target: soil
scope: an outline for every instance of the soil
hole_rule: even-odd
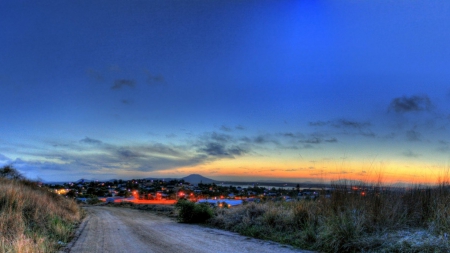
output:
[[[85,208],[88,214],[87,218],[81,224],[74,239],[63,251],[72,253],[85,252],[153,252],[157,253],[190,252],[200,253],[205,252],[244,252],[272,253],[309,252],[272,242],[250,238],[232,232],[196,225],[179,223],[168,217],[155,214],[151,212],[133,209],[104,206],[90,206]]]

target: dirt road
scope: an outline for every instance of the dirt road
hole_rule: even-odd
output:
[[[285,253],[296,252],[308,252],[306,251],[300,251],[293,248],[270,242],[250,238],[226,231],[208,228],[196,225],[184,224],[179,223],[167,217],[157,215],[152,213],[133,209],[101,206],[86,207],[89,217],[80,225],[79,234],[65,250],[65,252],[77,253],[80,252],[125,252],[129,253],[138,252],[172,253],[177,252],[193,252],[197,253],[208,252],[256,252],[260,253],[269,252]]]

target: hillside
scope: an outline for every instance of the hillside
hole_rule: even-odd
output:
[[[77,223],[81,220],[81,212],[79,206],[73,201],[48,191],[48,189],[39,187],[36,183],[24,179],[18,180],[8,179],[4,177],[0,177],[0,240],[1,252],[54,252],[70,240]]]

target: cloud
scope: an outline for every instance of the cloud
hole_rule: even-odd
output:
[[[442,152],[447,153],[450,149],[450,145],[449,145],[450,143],[447,141],[443,140],[439,140],[438,142],[440,145],[441,146],[436,149],[440,152]]]
[[[329,143],[334,143],[338,142],[337,138],[333,137],[327,138],[325,138],[326,135],[319,133],[311,133],[308,138],[301,137],[301,138],[298,142],[302,143],[311,144],[319,144],[324,142]],[[297,135],[300,136],[304,136],[302,135]]]
[[[227,132],[231,132],[233,130],[231,128],[224,125],[223,124],[220,128],[220,130]]]
[[[245,130],[245,127],[241,125],[237,125],[236,127],[235,125],[235,129],[240,130]]]
[[[254,138],[253,137],[253,142],[259,144],[264,144],[269,142],[273,142],[272,141],[269,135],[259,135]]]
[[[376,137],[376,134],[374,132],[370,131],[360,131],[360,132],[359,134],[366,137]]]
[[[101,73],[97,71],[92,69],[89,69],[86,71],[89,77],[94,80],[98,82],[103,82],[104,80],[104,78]]]
[[[7,161],[11,159],[2,154],[0,154],[0,161]]]
[[[330,143],[335,143],[339,141],[337,139],[333,137],[334,138],[327,139],[323,141]]]
[[[227,142],[232,140],[232,137],[229,135],[225,134],[221,134],[214,132],[212,134],[206,137],[207,138],[209,138],[215,141],[222,142]]]
[[[235,158],[235,156],[240,156],[245,154],[249,152],[249,147],[242,142],[237,140],[231,136],[226,134],[221,134],[215,132],[201,136],[197,142],[196,146],[198,146],[197,152],[207,155],[210,159],[225,158]]]
[[[126,148],[121,148],[117,150],[117,155],[118,153],[119,157],[126,159],[131,159],[143,157],[144,155],[141,154],[141,153],[134,151],[131,150]]]
[[[349,128],[360,129],[371,126],[371,123],[369,122],[361,122],[344,119],[339,119],[333,122],[332,121],[332,126],[338,128]]]
[[[82,143],[94,145],[98,145],[102,144],[102,141],[94,139],[87,137],[86,137],[83,139],[79,141]]]
[[[150,71],[146,70],[144,71],[147,76],[146,82],[150,85],[160,84],[164,84],[165,82],[164,76],[160,75],[161,74],[155,75],[151,74]]]
[[[131,87],[129,88],[134,88],[135,86],[135,81],[130,79],[118,79],[114,81],[114,85],[110,88],[113,89],[120,89],[126,86]]]
[[[346,119],[335,119],[337,120],[321,121],[309,122],[309,126],[319,127],[323,127],[327,126],[331,127],[335,129],[343,129],[345,134],[354,134],[361,135],[367,137],[374,137],[377,135],[368,128],[372,125],[370,122],[366,121],[358,121]]]
[[[393,110],[398,113],[418,112],[421,111],[430,111],[432,107],[432,105],[431,101],[427,95],[414,95],[416,96],[406,97],[406,96],[395,98],[392,100],[389,106],[389,110]]]
[[[26,155],[31,155],[34,157],[42,157],[38,160],[26,159],[17,159],[14,161],[8,161],[8,164],[13,163],[21,172],[25,173],[28,178],[40,177],[44,179],[56,178],[61,178],[62,173],[55,174],[55,171],[64,171],[64,175],[68,177],[88,177],[96,175],[103,178],[106,176],[117,177],[121,175],[126,171],[127,175],[134,176],[133,172],[143,172],[160,171],[182,167],[194,166],[206,163],[216,159],[229,158],[233,156],[242,155],[246,150],[242,147],[229,143],[224,149],[228,156],[212,156],[192,149],[191,146],[178,146],[167,144],[154,143],[124,146],[108,144],[92,138],[86,137],[77,143],[85,144],[83,148],[70,142],[66,145],[59,145],[50,150],[47,149],[35,150],[31,153],[23,153]],[[0,158],[0,166],[3,161]]]
[[[156,154],[161,155],[178,157],[183,156],[183,152],[172,146],[159,143],[155,143],[157,144],[142,146],[135,147],[143,152],[150,153],[156,155]]]
[[[267,144],[273,144],[280,148],[284,146],[279,142],[281,141],[277,139],[276,136],[269,134],[259,134],[255,136],[248,136],[241,138],[241,140],[249,144],[254,145],[261,147],[265,146]]]
[[[422,155],[415,153],[410,150],[407,150],[405,151],[401,154],[407,157],[415,157],[413,158],[418,157]]]
[[[311,138],[307,139],[299,142],[313,144],[318,144],[322,142],[322,139],[318,137],[312,136],[314,137],[309,137]]]
[[[164,77],[161,75],[155,75],[157,76],[152,75],[148,75],[147,79],[147,83],[151,84],[160,83],[164,83],[165,81]]]
[[[371,126],[371,122],[361,122],[352,120],[344,119],[335,119],[337,120],[325,121],[321,121],[309,122],[310,127],[311,126],[316,126],[320,127],[327,126],[331,126],[335,128],[347,128],[360,129],[365,128]]]
[[[305,136],[306,135],[299,133],[286,132],[278,134],[281,135],[283,137],[294,139],[303,139]]]
[[[314,122],[309,122],[309,125],[312,126],[320,126],[318,127],[329,125],[330,123],[330,121],[316,121]]]
[[[2,154],[0,154],[0,166],[2,166],[7,165],[11,163],[11,159],[8,157]]]
[[[122,98],[121,103],[127,105],[131,105],[133,102],[133,100],[129,99],[123,99]]]
[[[204,147],[200,149],[201,152],[205,152],[209,155],[214,156],[229,156],[229,154],[226,150],[225,145],[218,143],[207,143]]]
[[[421,141],[421,133],[418,132],[414,130],[408,130],[410,131],[406,131],[406,137],[408,141]]]

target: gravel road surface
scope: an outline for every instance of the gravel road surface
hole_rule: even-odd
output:
[[[172,253],[179,252],[193,252],[197,253],[208,252],[243,252],[273,253],[308,252],[271,242],[246,237],[231,232],[194,225],[178,223],[172,219],[149,212],[132,209],[102,206],[85,207],[89,215],[81,225],[75,238],[64,251],[73,253],[84,252],[125,252],[129,253],[138,252]]]

